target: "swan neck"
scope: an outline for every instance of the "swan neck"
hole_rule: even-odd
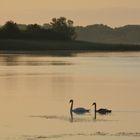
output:
[[[96,118],[97,106],[95,102],[94,106],[95,104],[95,120]]]
[[[95,112],[97,110],[97,106],[95,102]]]
[[[73,100],[71,103],[70,112],[72,112],[73,108]]]
[[[71,122],[73,122],[73,111],[72,113],[73,107],[73,102],[72,100],[70,110]]]

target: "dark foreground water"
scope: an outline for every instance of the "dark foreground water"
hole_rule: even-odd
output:
[[[22,54],[0,54],[0,140],[43,140],[52,139],[69,140],[73,139],[90,140],[96,139],[97,140],[133,140],[140,139],[140,53],[136,53],[91,53],[69,54],[64,55],[58,53],[51,55],[32,54],[28,55]],[[72,123],[70,120],[69,109],[70,107],[69,100],[74,98],[74,106],[76,107],[83,106],[91,109],[91,113],[83,116],[74,115],[74,119]],[[98,108],[102,107],[112,109],[113,113],[111,115],[103,116],[97,115],[97,120],[94,120],[94,114],[93,107],[90,105],[96,100]]]

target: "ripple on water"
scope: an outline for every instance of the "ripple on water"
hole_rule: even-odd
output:
[[[103,136],[108,136],[112,137],[113,136],[118,137],[122,136],[120,137],[140,137],[140,132],[134,132],[136,133],[130,132],[123,132],[113,133],[115,134],[111,133],[102,132],[98,131],[100,132],[90,133],[77,133],[73,134],[75,133],[71,134],[73,133],[69,134],[57,134],[45,136],[35,135],[37,136],[26,136],[28,135],[21,136],[23,137],[19,139],[28,140],[33,140],[48,139],[57,139],[61,138],[70,137],[82,136],[87,137],[88,135],[88,137]]]
[[[81,117],[75,117],[72,122],[76,122],[74,123],[79,122],[94,122],[92,121],[96,122],[94,121],[99,122],[107,122],[114,121],[119,121],[117,120],[102,119],[98,119],[94,120],[96,119],[89,117],[88,114],[86,118],[84,117],[85,118]],[[67,116],[63,116],[49,115],[51,116],[44,115],[41,115],[37,116],[31,116],[29,117],[36,118],[41,118],[49,120],[57,120],[66,121],[70,121],[71,119],[71,118]]]

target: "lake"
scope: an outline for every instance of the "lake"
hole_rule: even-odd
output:
[[[110,140],[133,140],[140,139],[140,52],[106,53],[79,53],[57,52],[58,53],[40,54],[0,54],[0,140],[46,140],[50,139],[69,140],[73,139],[90,140],[94,139],[99,140],[105,139]],[[73,123],[70,117],[70,107],[69,100],[74,99],[74,107],[83,107],[91,109],[90,114],[80,115],[74,115]],[[94,119],[94,107],[90,105],[95,101],[97,104],[97,108],[107,108],[112,110],[112,114],[106,115],[101,115],[97,114],[97,120]]]

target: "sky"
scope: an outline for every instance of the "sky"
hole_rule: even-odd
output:
[[[6,21],[11,20],[12,20],[18,23],[28,24],[35,23],[41,24],[45,23],[49,23],[53,17],[58,17],[63,16],[74,21],[75,25],[80,25],[84,26],[94,24],[105,24],[110,26],[115,27],[131,24],[140,24],[140,0],[0,0],[0,24],[3,25]]]

